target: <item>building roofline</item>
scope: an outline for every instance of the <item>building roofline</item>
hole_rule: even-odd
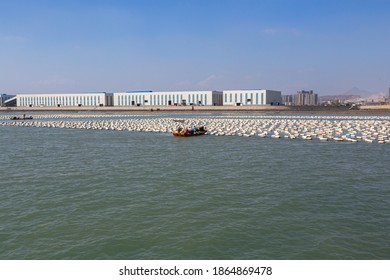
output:
[[[18,93],[14,95],[68,95],[85,94],[106,94],[109,92],[73,92],[69,93]]]

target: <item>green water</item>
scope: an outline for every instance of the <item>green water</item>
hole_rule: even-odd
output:
[[[175,138],[165,133],[155,133],[0,126],[1,153],[0,204],[0,259],[390,259],[390,145],[373,145],[362,143],[348,143],[274,140],[269,138],[225,137],[208,136],[189,138]]]

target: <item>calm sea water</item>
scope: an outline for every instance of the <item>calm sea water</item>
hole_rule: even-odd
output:
[[[0,127],[1,154],[0,205],[0,259],[390,259],[390,146],[378,144],[275,140],[267,138],[225,137],[208,136],[189,138],[173,138],[170,134],[158,133],[17,127]]]

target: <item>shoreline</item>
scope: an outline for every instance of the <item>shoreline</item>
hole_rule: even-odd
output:
[[[254,113],[277,114],[332,114],[360,115],[361,114],[390,114],[390,105],[380,105],[372,106],[368,105],[362,106],[358,109],[350,109],[344,106],[337,107],[321,106],[276,106],[264,105],[260,106],[252,105],[248,105],[244,106],[150,106],[136,107],[132,106],[126,107],[0,107],[0,113],[52,112],[72,112],[76,113],[80,112],[101,113],[126,112],[139,113],[143,113],[147,112],[152,113],[222,113]]]

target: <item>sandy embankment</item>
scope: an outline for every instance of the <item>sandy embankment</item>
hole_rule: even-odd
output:
[[[388,105],[364,105],[359,108],[362,110],[390,110],[390,104],[386,104]]]

